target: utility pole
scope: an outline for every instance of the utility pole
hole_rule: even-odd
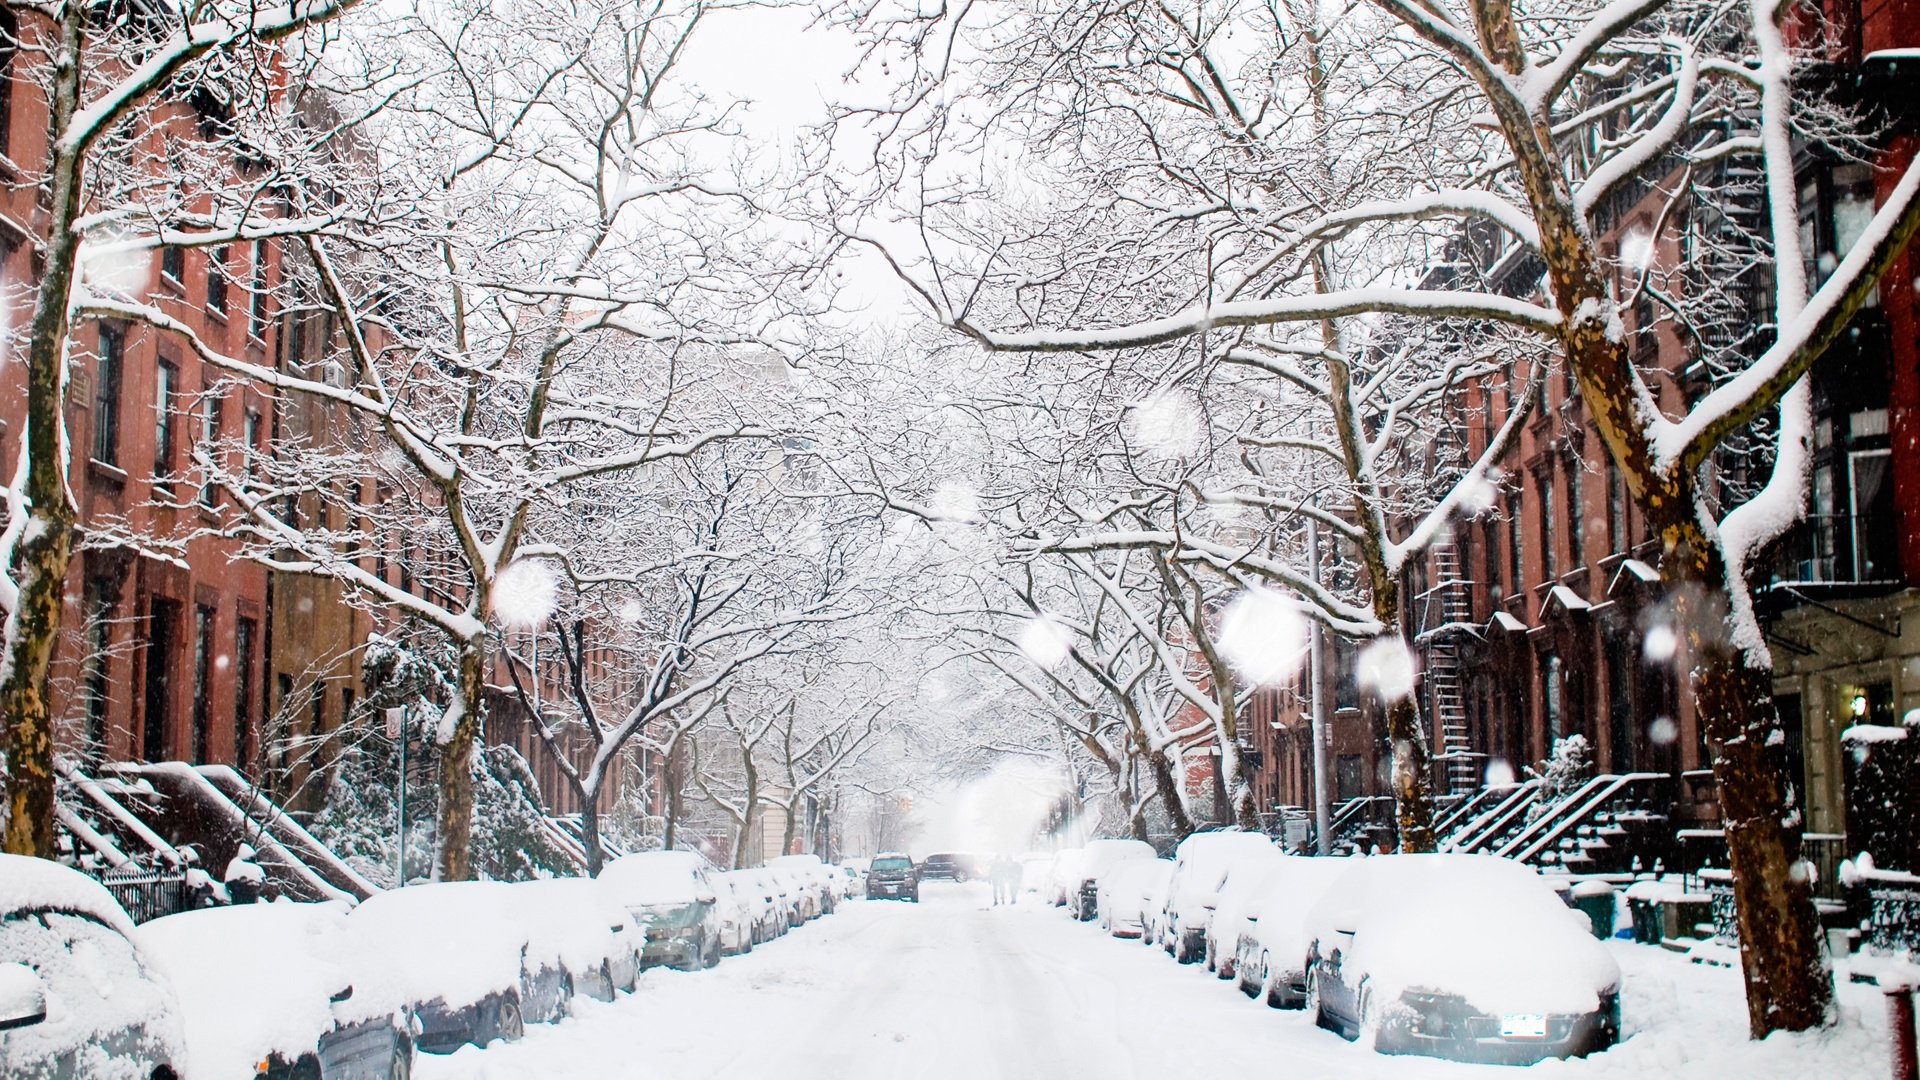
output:
[[[1326,658],[1325,628],[1319,619],[1310,621],[1309,641],[1310,653],[1310,731],[1312,747],[1313,801],[1317,854],[1324,856],[1332,854],[1331,819],[1331,793],[1329,789],[1329,756],[1330,744],[1329,717],[1330,691]],[[1310,516],[1306,521],[1309,576],[1318,581],[1320,565],[1317,523]]]

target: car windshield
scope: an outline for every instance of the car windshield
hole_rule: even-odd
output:
[[[907,870],[913,868],[910,860],[906,858],[883,858],[874,860],[870,869],[874,871]]]

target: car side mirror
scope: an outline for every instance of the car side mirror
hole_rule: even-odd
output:
[[[46,1020],[46,995],[44,982],[32,968],[20,963],[0,963],[0,1031],[29,1026]]]
[[[351,998],[354,992],[352,986],[348,985],[339,990],[332,995],[329,1000],[333,1003],[338,1003],[343,1002]]]
[[[695,901],[698,903],[711,905],[717,902],[717,896],[713,892],[707,891],[703,891],[695,894]]]

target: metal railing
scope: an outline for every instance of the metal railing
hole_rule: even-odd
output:
[[[100,878],[102,883],[127,912],[135,923],[142,923],[186,910],[187,896],[185,875],[177,872],[140,869],[130,872],[110,871]]]

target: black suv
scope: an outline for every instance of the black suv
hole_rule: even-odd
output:
[[[936,853],[928,856],[919,866],[920,877],[925,880],[940,879],[963,883],[976,876],[972,856],[962,853]]]
[[[876,855],[872,860],[867,873],[865,892],[868,899],[885,898],[905,899],[918,903],[920,872],[907,854],[889,852]]]

